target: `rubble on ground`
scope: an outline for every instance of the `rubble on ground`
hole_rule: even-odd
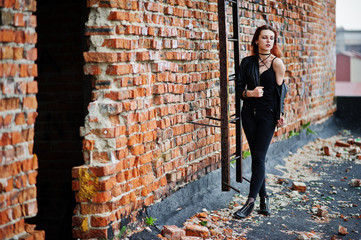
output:
[[[267,191],[271,193],[270,198],[271,202],[270,207],[274,218],[278,216],[277,214],[290,206],[294,209],[309,214],[309,218],[302,221],[310,221],[320,225],[328,223],[333,219],[342,219],[346,224],[349,219],[361,218],[360,211],[357,205],[346,198],[342,200],[334,200],[348,191],[360,191],[361,179],[349,179],[345,176],[331,181],[346,182],[342,187],[336,187],[337,184],[326,184],[320,180],[328,174],[324,171],[314,171],[313,168],[326,169],[330,166],[349,162],[350,166],[345,170],[345,174],[352,170],[352,164],[361,164],[360,154],[361,139],[346,137],[340,135],[325,139],[319,139],[306,145],[284,159],[285,165],[275,167],[284,174],[282,176],[267,174]],[[257,207],[249,217],[243,220],[237,220],[233,218],[233,213],[242,207],[247,200],[246,196],[236,194],[228,207],[217,211],[209,211],[205,209],[201,212],[196,214],[185,222],[183,228],[173,229],[174,233],[182,230],[185,235],[180,235],[179,239],[247,239],[247,233],[262,224],[272,226],[272,222],[266,216],[262,217],[257,214]],[[276,227],[286,234],[293,235],[298,239],[324,239],[324,233],[312,230],[306,231],[298,231],[290,229],[287,223]],[[339,225],[334,233],[332,239],[337,239],[337,235],[348,235],[347,226]],[[164,233],[172,228],[164,225],[162,239],[178,239]],[[355,208],[354,213],[344,214],[342,209]],[[287,218],[282,215],[281,220]],[[359,233],[355,229],[351,231]],[[256,206],[260,203],[256,201]]]

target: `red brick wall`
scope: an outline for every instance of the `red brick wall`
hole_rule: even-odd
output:
[[[38,164],[37,157],[33,152],[34,134],[34,125],[37,114],[37,103],[36,94],[38,90],[37,81],[33,80],[37,75],[37,66],[34,62],[37,58],[37,50],[35,46],[38,37],[35,29],[37,21],[34,13],[36,9],[36,2],[31,0],[27,1],[16,0],[18,1],[0,1],[1,28],[0,33],[0,75],[1,79],[0,88],[0,202],[0,235],[2,239],[35,237],[37,239],[44,239],[44,231],[34,231],[35,225],[26,224],[25,219],[35,216],[38,210],[36,195],[37,197],[36,181]]]
[[[84,53],[85,64],[84,72],[93,78],[92,102],[88,106],[89,113],[82,128],[84,165],[73,168],[73,189],[78,202],[73,219],[73,236],[77,238],[111,237],[121,228],[121,219],[134,217],[139,210],[164,198],[185,184],[198,178],[220,167],[220,131],[212,128],[195,126],[187,121],[209,122],[204,118],[208,115],[215,116],[220,114],[219,81],[217,6],[217,0],[204,1],[176,0],[161,1],[87,0],[90,11],[85,33],[89,38],[89,51]],[[284,61],[287,67],[286,77],[290,88],[286,106],[288,125],[278,130],[276,136],[280,138],[291,130],[299,130],[301,125],[309,121],[314,122],[328,118],[336,110],[333,103],[335,79],[335,0],[303,1],[288,0],[282,1],[241,1],[242,56],[249,54],[249,43],[256,27],[270,21],[280,32],[279,40],[284,52]],[[235,144],[235,137],[230,140]]]

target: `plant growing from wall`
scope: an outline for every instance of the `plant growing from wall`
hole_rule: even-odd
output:
[[[156,218],[150,217],[146,217],[146,218],[145,222],[147,226],[153,226],[154,224],[157,220]]]
[[[209,221],[204,221],[204,220],[199,223],[201,226],[207,226],[208,222]]]
[[[311,122],[308,122],[308,123],[301,125],[301,129],[304,130],[302,129],[306,129],[306,133],[309,134],[317,134],[317,133],[313,131],[313,130],[309,128]]]

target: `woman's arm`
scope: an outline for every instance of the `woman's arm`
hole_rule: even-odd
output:
[[[236,91],[240,93],[240,97],[243,101],[246,97],[244,94],[246,91],[246,87],[245,70],[245,64],[243,60],[242,60],[240,65],[239,68],[239,75],[237,79],[236,80]]]
[[[280,58],[276,58],[274,61],[273,65],[273,69],[274,69],[276,75],[276,79],[277,85],[281,86],[284,80],[285,70],[285,66]],[[286,123],[286,121],[284,117],[282,116],[280,116],[280,118],[277,122],[277,127],[281,127],[285,125]]]
[[[284,79],[285,71],[285,66],[281,59],[280,58],[276,58],[273,63],[273,68],[276,74],[276,81],[279,86],[282,85]]]

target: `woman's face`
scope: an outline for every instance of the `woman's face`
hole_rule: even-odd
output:
[[[269,53],[273,47],[274,45],[274,40],[275,34],[273,31],[269,30],[262,30],[260,33],[258,40],[257,39],[256,44],[258,44],[259,52],[264,53]]]

